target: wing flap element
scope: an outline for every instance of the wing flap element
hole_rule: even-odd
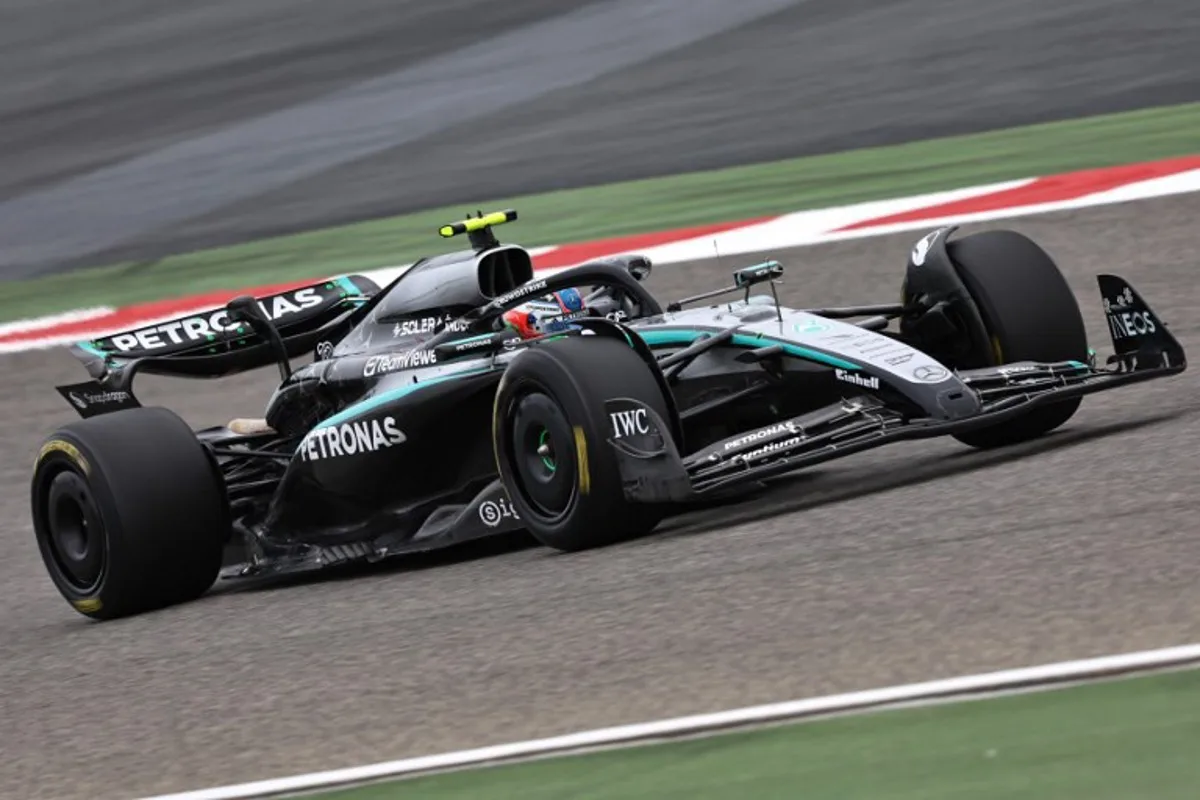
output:
[[[1129,361],[1133,370],[1185,366],[1186,359],[1182,346],[1168,330],[1167,325],[1126,280],[1116,275],[1100,274],[1097,278],[1104,311],[1117,360]]]

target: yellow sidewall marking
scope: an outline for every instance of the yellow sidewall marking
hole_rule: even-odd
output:
[[[53,452],[61,452],[78,465],[86,475],[90,476],[91,471],[89,463],[76,446],[64,440],[52,439],[44,444],[39,452],[36,464],[38,464]]]
[[[573,429],[576,448],[578,480],[580,493],[587,496],[590,492],[590,476],[586,438],[583,429],[579,426],[574,426]]]

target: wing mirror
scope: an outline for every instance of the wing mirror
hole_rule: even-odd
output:
[[[772,260],[740,269],[733,274],[736,288],[747,288],[756,284],[781,278],[783,274],[783,266],[777,261]]]
[[[648,257],[638,254],[631,254],[613,257],[610,261],[625,268],[633,278],[640,282],[644,281],[652,272],[652,262]]]

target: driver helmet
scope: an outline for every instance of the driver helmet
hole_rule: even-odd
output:
[[[505,326],[517,332],[522,339],[533,338],[567,328],[570,319],[583,315],[586,311],[581,293],[576,288],[567,288],[509,310],[502,317]]]

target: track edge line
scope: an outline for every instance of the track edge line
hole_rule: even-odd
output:
[[[927,681],[618,726],[543,738],[219,787],[146,797],[141,800],[246,800],[287,796],[302,792],[346,788],[383,779],[402,778],[446,770],[520,762],[548,756],[566,755],[597,747],[631,745],[725,731],[748,726],[821,717],[832,714],[884,709],[956,698],[977,698],[1023,689],[1042,688],[1186,666],[1200,666],[1200,643],[1113,655]]]

